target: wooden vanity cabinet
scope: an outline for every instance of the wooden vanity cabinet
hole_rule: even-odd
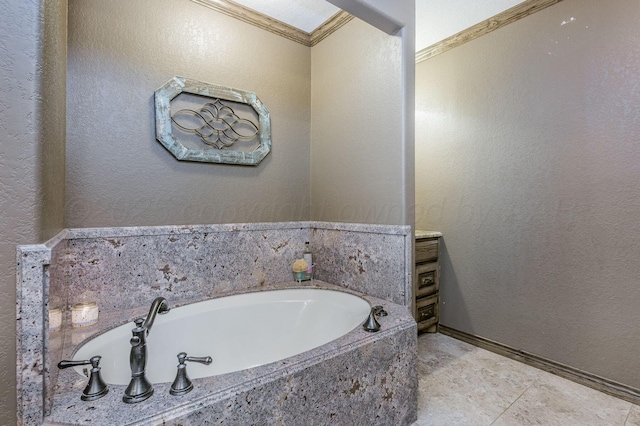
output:
[[[429,332],[437,332],[439,320],[439,286],[440,270],[438,258],[439,258],[439,240],[441,235],[438,233],[417,231],[415,242],[415,275],[414,286],[415,302],[414,313],[416,321],[418,325],[418,333]]]

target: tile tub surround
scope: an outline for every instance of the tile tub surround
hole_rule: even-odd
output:
[[[316,222],[312,230],[311,244],[314,255],[315,270],[319,279],[399,304],[410,306],[412,294],[412,255],[413,245],[410,227],[394,227],[375,225],[334,224]]]
[[[316,278],[329,282],[333,279],[332,268],[342,272],[338,284],[344,287],[403,304],[411,295],[411,228],[406,226],[366,225],[318,222],[271,223],[82,229],[65,230],[45,244],[18,247],[17,262],[17,339],[18,421],[23,424],[39,424],[51,405],[52,387],[58,372],[48,368],[59,360],[61,339],[56,334],[50,339],[46,323],[49,306],[67,308],[78,302],[95,301],[99,304],[101,318],[110,313],[135,308],[148,309],[148,305],[156,296],[164,296],[175,302],[204,300],[236,290],[256,289],[291,279],[290,265],[303,249],[304,241],[310,241],[315,255],[314,263],[324,262],[332,267],[323,266],[316,269]],[[342,254],[334,256],[333,249]]]
[[[70,369],[60,372],[51,414],[46,419],[46,424],[110,425],[115,424],[202,424],[208,422],[229,425],[268,424],[306,424],[375,424],[378,418],[395,425],[409,425],[417,419],[417,333],[411,315],[405,307],[315,280],[313,285],[298,285],[292,282],[263,288],[258,291],[284,288],[325,288],[349,292],[363,297],[371,303],[384,305],[389,315],[380,319],[382,331],[370,334],[359,327],[326,345],[281,361],[250,369],[208,378],[194,379],[194,391],[182,397],[172,397],[168,391],[170,383],[155,384],[155,394],[148,400],[138,404],[128,405],[121,401],[125,386],[110,385],[109,394],[95,402],[84,402],[78,399],[87,381]],[[64,357],[70,357],[74,349],[99,330],[68,329],[64,338],[68,343],[64,349]],[[113,327],[122,323],[123,318],[132,318],[144,312],[135,309],[106,315],[104,326]]]

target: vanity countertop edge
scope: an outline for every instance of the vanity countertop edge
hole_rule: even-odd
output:
[[[415,239],[432,238],[437,238],[442,237],[442,233],[437,231],[416,230],[415,233]]]

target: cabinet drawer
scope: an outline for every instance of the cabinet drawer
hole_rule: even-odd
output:
[[[417,280],[416,287],[416,297],[418,298],[431,295],[435,293],[439,290],[439,269],[437,263],[431,263],[427,264],[419,265],[416,269]]]
[[[417,300],[416,305],[416,321],[419,323],[433,319],[437,321],[438,311],[438,295],[433,296],[424,298]]]
[[[436,333],[438,330],[438,321],[436,317],[420,322],[417,323],[418,334],[419,333],[424,333],[422,332],[432,333]]]
[[[437,261],[438,257],[438,240],[428,240],[425,239],[421,240],[416,240],[415,245],[415,263],[429,262],[433,262]]]

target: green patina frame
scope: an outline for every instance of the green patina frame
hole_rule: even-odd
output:
[[[156,138],[177,160],[188,161],[257,166],[271,150],[271,125],[269,111],[259,99],[255,93],[176,76],[155,91],[155,106]],[[172,134],[171,101],[181,93],[189,93],[215,99],[222,99],[251,106],[257,114],[259,121],[257,134],[259,145],[251,152],[238,151],[231,149],[220,149],[213,147],[204,147],[200,149],[186,147]]]

